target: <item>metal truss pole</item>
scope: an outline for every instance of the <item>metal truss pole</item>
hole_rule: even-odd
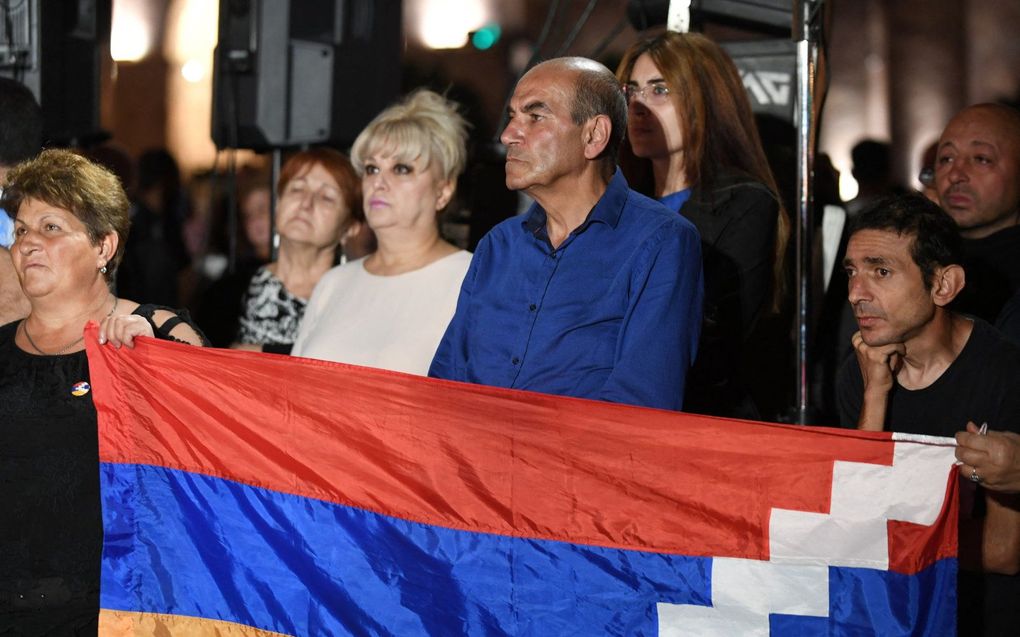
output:
[[[799,424],[807,424],[809,419],[810,362],[809,351],[813,234],[813,195],[812,178],[815,151],[816,125],[814,97],[815,93],[816,65],[818,58],[818,32],[823,0],[795,0],[793,33],[797,48],[797,103],[795,117],[797,132],[797,182],[798,204],[796,229],[797,251],[796,354],[797,359],[796,420]]]

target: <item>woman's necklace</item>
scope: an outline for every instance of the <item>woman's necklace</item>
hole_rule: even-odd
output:
[[[35,343],[30,334],[27,327],[27,319],[21,322],[21,327],[23,332],[30,345],[40,354],[48,356],[55,356],[63,354],[80,343],[84,340],[84,334],[68,344],[54,352],[47,352],[43,350]],[[105,318],[109,318],[114,312],[120,299],[115,296],[114,304],[111,309],[107,314]]]

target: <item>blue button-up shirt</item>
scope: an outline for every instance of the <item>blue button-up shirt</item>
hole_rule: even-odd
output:
[[[699,236],[692,223],[655,201],[630,190],[619,169],[586,220],[558,248],[551,247],[546,230],[546,212],[534,203],[524,218],[512,218],[498,225],[480,241],[461,289],[455,314],[437,350],[428,375],[453,380],[678,410],[682,405],[685,375],[696,353],[702,316],[702,262]]]
[[[13,222],[4,209],[0,208],[0,247],[9,248],[13,245]]]

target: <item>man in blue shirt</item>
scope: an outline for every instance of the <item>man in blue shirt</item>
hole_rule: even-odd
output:
[[[457,309],[433,360],[429,376],[476,383],[670,409],[681,409],[686,374],[696,351],[702,315],[702,275],[700,241],[694,225],[664,206],[629,189],[614,163],[626,128],[627,105],[615,76],[601,64],[582,58],[560,58],[537,65],[519,81],[508,108],[509,122],[500,139],[507,148],[506,181],[508,188],[524,191],[536,201],[524,216],[510,219],[495,227],[478,245],[460,294]]]

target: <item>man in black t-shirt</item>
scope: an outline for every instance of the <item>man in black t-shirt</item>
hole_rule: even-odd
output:
[[[935,183],[940,205],[956,221],[963,239],[962,263],[967,273],[968,285],[953,303],[953,309],[994,322],[1008,299],[1020,289],[1020,111],[1002,104],[980,104],[967,107],[953,117],[940,137],[935,164]]]
[[[1000,312],[996,321],[995,326],[1005,337],[1014,343],[1020,345],[1020,290],[1017,291],[1005,305]]]
[[[965,273],[960,264],[960,237],[952,219],[920,194],[886,198],[852,220],[844,265],[849,279],[849,298],[860,330],[852,337],[857,359],[850,358],[840,371],[836,387],[842,425],[868,430],[951,436],[971,421],[997,429],[1017,429],[1020,424],[1020,350],[981,319],[971,319],[946,308],[965,285]],[[1020,624],[1020,578],[1014,577],[1020,570],[1020,503],[1017,496],[977,490],[967,481],[975,507],[960,511],[959,556],[960,572],[960,635],[1007,634]]]

